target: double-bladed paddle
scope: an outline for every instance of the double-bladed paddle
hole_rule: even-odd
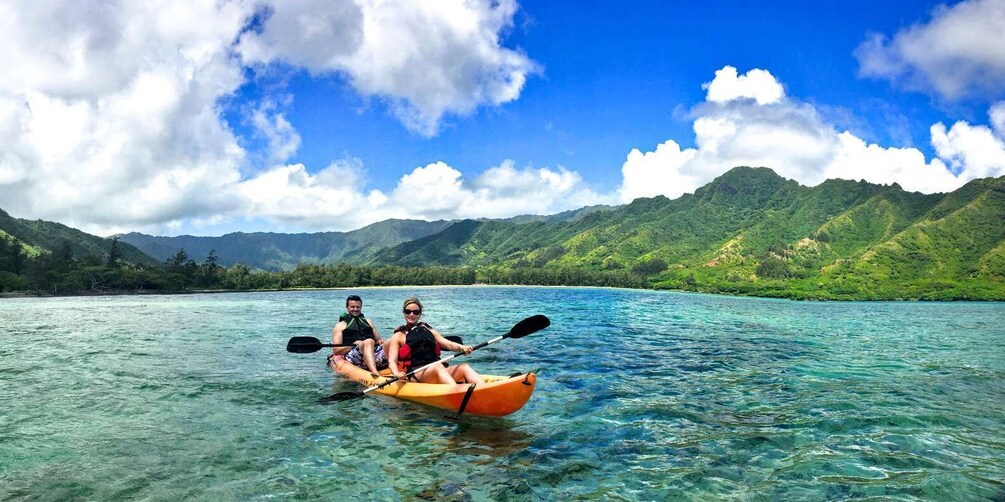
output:
[[[326,347],[351,347],[355,344],[337,344],[323,343],[318,339],[314,337],[302,336],[297,336],[291,338],[288,342],[286,349],[288,352],[295,353],[311,353],[316,352]]]
[[[286,350],[292,353],[311,353],[319,351],[323,348],[340,347],[353,347],[355,344],[340,344],[322,343],[318,338],[306,336],[297,336],[291,338],[288,342]],[[461,337],[457,336],[447,336],[445,338],[456,343],[463,343]]]
[[[541,330],[550,325],[550,321],[546,316],[538,314],[527,318],[517,323],[505,334],[472,347],[472,352],[506,338],[520,338]],[[436,363],[443,363],[466,354],[460,352],[410,371],[402,377],[393,377],[384,382],[370,387],[362,391],[353,391],[338,393],[323,399],[323,403],[349,400],[362,397],[369,393],[389,385],[401,379],[406,379]]]

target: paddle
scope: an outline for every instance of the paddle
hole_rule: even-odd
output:
[[[506,338],[520,338],[541,330],[550,325],[550,321],[546,316],[538,314],[527,318],[519,322],[511,328],[509,332],[495,338],[472,347],[472,352]],[[326,404],[332,402],[348,400],[362,397],[367,394],[384,387],[400,379],[399,377],[393,377],[382,383],[368,388],[362,391],[354,391],[338,393],[323,399],[322,402]],[[438,362],[443,363],[466,354],[460,352],[408,372],[403,378],[407,379],[416,373],[421,371]]]
[[[302,336],[297,336],[290,339],[285,350],[292,353],[313,353],[323,348],[340,347],[353,347],[355,344],[337,344],[323,343],[318,339],[314,337]],[[462,343],[461,337],[457,336],[447,336],[446,338],[456,343]]]
[[[329,344],[323,343],[318,339],[314,337],[300,336],[292,337],[288,342],[286,349],[288,352],[295,353],[312,353],[327,347],[351,347],[355,344]]]

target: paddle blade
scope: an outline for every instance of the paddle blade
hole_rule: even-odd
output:
[[[452,335],[450,336],[445,336],[444,338],[452,342],[460,344],[463,344],[463,339],[459,336]]]
[[[313,337],[297,336],[299,337],[294,337],[289,340],[286,350],[293,353],[313,353],[323,348],[321,341]]]
[[[517,323],[503,338],[520,338],[536,332],[549,326],[551,321],[546,316],[538,314],[527,318]]]
[[[318,403],[327,405],[336,402],[344,401],[363,397],[365,393],[356,391],[350,391],[348,392],[343,392],[339,393],[320,399]]]

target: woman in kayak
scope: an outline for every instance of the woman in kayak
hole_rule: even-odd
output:
[[[441,348],[452,351],[471,353],[472,347],[447,340],[436,330],[424,322],[419,321],[422,311],[422,304],[418,298],[413,297],[405,300],[403,305],[404,325],[396,328],[387,345],[387,356],[390,369],[395,377],[403,378],[405,374],[428,364],[427,368],[412,376],[417,382],[453,384],[462,381],[478,384],[484,384],[483,378],[466,363],[448,368],[438,361]],[[398,362],[405,368],[403,372],[399,367]]]

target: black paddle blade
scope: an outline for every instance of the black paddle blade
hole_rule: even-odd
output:
[[[517,323],[503,338],[520,338],[533,333],[550,326],[550,320],[546,316],[538,314],[527,318]]]
[[[323,348],[323,344],[316,338],[312,337],[298,336],[299,337],[294,337],[289,340],[286,350],[293,353],[313,353]]]
[[[343,392],[331,395],[320,399],[319,403],[325,405],[337,402],[349,400],[359,398],[364,396],[364,392],[353,391],[348,392]]]
[[[459,336],[452,335],[450,336],[445,336],[444,338],[448,340],[459,344],[463,344],[463,339]]]

